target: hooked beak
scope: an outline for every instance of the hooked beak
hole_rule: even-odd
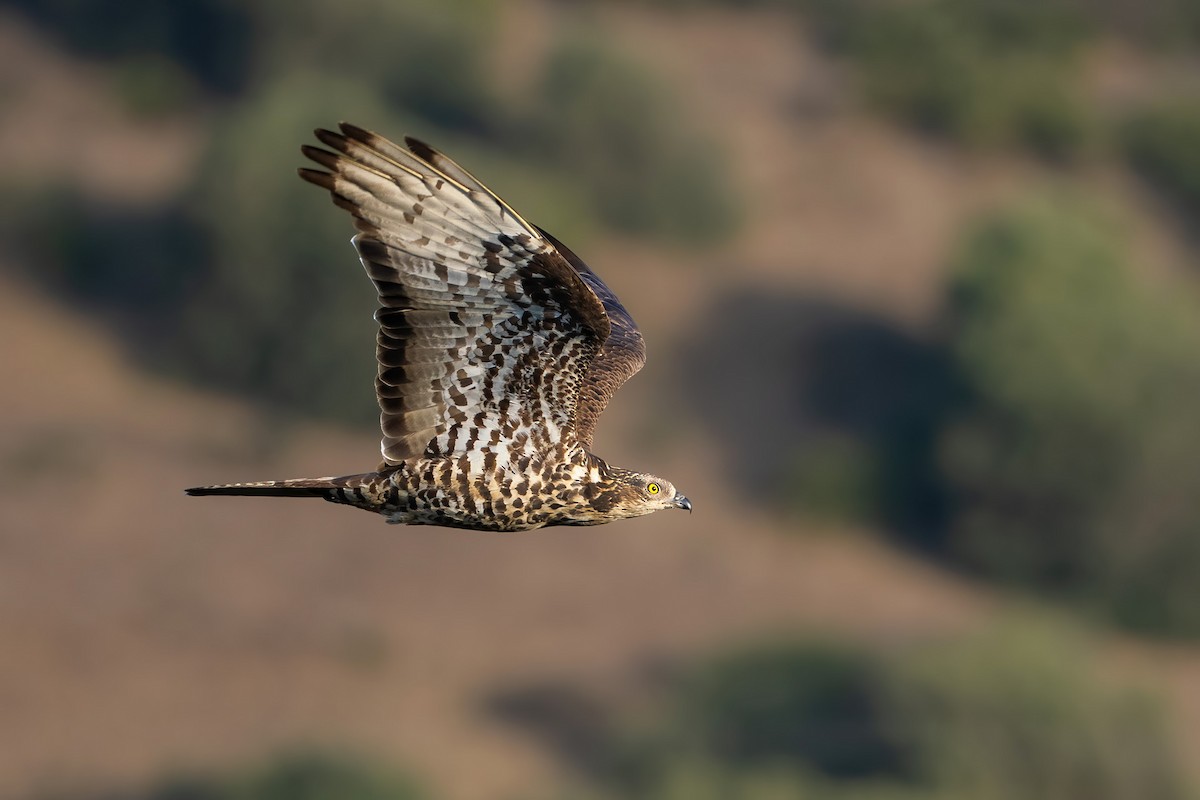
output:
[[[692,504],[688,498],[680,494],[676,493],[672,504],[677,508],[692,512]]]

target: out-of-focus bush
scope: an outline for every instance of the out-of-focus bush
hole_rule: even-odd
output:
[[[178,295],[178,287],[167,284],[188,271],[168,273],[158,270],[156,259],[137,258],[138,254],[164,246],[173,238],[167,234],[157,241],[145,241],[139,234],[158,229],[157,225],[145,225],[145,216],[138,211],[96,206],[76,191],[66,188],[52,188],[29,196],[6,195],[0,203],[3,212],[2,231],[22,258],[38,264],[38,278],[57,291],[66,293],[74,299],[95,302],[99,305],[130,292],[139,293],[141,300]]]
[[[754,765],[802,763],[828,776],[849,778],[902,771],[905,756],[902,743],[885,725],[879,666],[854,649],[824,644],[803,643],[748,651],[700,668],[684,682],[676,714],[675,745],[727,763]]]
[[[0,238],[12,243],[20,262],[37,266],[26,275],[60,295],[114,323],[142,343],[158,339],[202,276],[207,260],[207,244],[203,233],[178,203],[152,209],[101,204],[70,188],[60,187],[25,195],[7,193],[0,197]],[[140,347],[142,355],[153,355],[152,347]]]
[[[922,541],[943,529],[947,497],[933,447],[947,415],[959,400],[960,390],[945,347],[931,332],[916,333],[874,312],[763,286],[724,291],[695,315],[678,360],[680,398],[696,411],[720,448],[727,475],[741,495],[767,507],[826,519],[887,526]],[[746,391],[747,386],[763,386],[768,375],[771,391]],[[763,420],[770,422],[771,436],[761,436]]]
[[[960,641],[913,650],[897,661],[888,675],[887,704],[893,729],[904,731],[912,746],[921,779],[939,788],[936,798],[1056,800],[1123,800],[1181,800],[1192,797],[1160,704],[1144,691],[1116,688],[1102,683],[1088,666],[1096,662],[1085,641],[1067,628],[1028,619],[1019,619],[997,629]]]
[[[731,235],[738,222],[738,209],[720,153],[694,131],[682,117],[669,91],[641,68],[598,45],[575,40],[551,55],[544,69],[543,98],[534,121],[520,126],[524,139],[548,153],[590,193],[600,215],[609,224],[626,232],[691,242],[713,242]]]
[[[502,114],[487,61],[496,31],[500,6],[487,0],[409,0],[399,3],[388,0],[350,0],[333,4],[319,0],[261,0],[263,19],[271,21],[266,60],[273,73],[283,68],[319,69],[322,75],[356,82],[362,90],[378,91],[385,101],[442,128],[470,130],[477,133],[492,132]]]
[[[1200,133],[1200,103],[1192,97],[1151,108],[1133,116],[1126,125],[1124,133],[1125,150],[1130,161],[1150,180],[1179,203],[1193,217],[1200,209]]]
[[[212,800],[321,800],[419,800],[425,796],[409,778],[352,760],[319,755],[301,755],[285,757],[257,772],[216,785],[217,791]]]
[[[916,0],[907,3],[888,0],[657,0],[657,4],[672,7],[700,5],[782,8],[795,11],[807,34],[834,52],[847,56],[857,68],[866,97],[879,109],[914,126],[973,147],[1023,147],[1053,159],[1072,158],[1086,149],[1096,135],[1097,124],[1081,83],[1077,55],[1080,47],[1097,29],[1108,28],[1121,34],[1119,2],[1097,5],[1068,0],[1013,2],[1006,0]]]
[[[1200,604],[1194,577],[1200,570],[1200,428],[1195,423],[1200,384],[1200,324],[1194,296],[1147,285],[1131,273],[1109,219],[1081,209],[1077,198],[1060,197],[1025,205],[991,219],[979,228],[960,258],[952,290],[950,345],[971,395],[963,413],[948,426],[942,445],[944,473],[957,500],[947,546],[953,555],[985,573],[1075,597],[1098,606],[1128,625],[1150,631],[1200,635]]]
[[[775,493],[797,512],[810,516],[832,520],[851,521],[869,520],[882,514],[885,490],[883,469],[879,455],[882,449],[856,435],[830,433],[817,436],[794,447],[791,468]]]
[[[1013,3],[1002,0],[924,0],[914,3],[873,4],[847,20],[844,13],[834,19],[850,55],[860,67],[867,96],[882,109],[927,130],[950,137],[973,146],[1025,146],[1041,154],[1057,158],[1075,155],[1084,147],[1092,133],[1088,110],[1080,91],[1075,54],[1086,32],[1082,19],[1061,3]]]
[[[317,754],[295,754],[282,757],[260,769],[226,777],[201,775],[169,779],[146,789],[118,793],[88,793],[68,796],[74,800],[419,800],[429,797],[408,777],[351,759]]]
[[[1193,0],[1070,0],[1098,23],[1103,23],[1108,34],[1126,39],[1139,45],[1153,48],[1160,55],[1165,51],[1180,51],[1195,46],[1200,40],[1200,5]]]
[[[71,48],[92,57],[143,60],[154,57],[179,63],[202,84],[217,91],[233,93],[244,87],[254,68],[254,55],[259,29],[252,4],[229,0],[66,0],[8,0],[14,6]]]
[[[1159,706],[1144,693],[1109,686],[1092,675],[1088,647],[1069,631],[1027,620],[947,643],[916,646],[879,656],[850,647],[808,643],[776,643],[732,654],[700,668],[681,682],[673,712],[625,742],[630,754],[608,788],[613,797],[665,800],[812,798],[816,800],[1006,800],[1017,797],[1032,800],[1182,800],[1190,796]]]
[[[933,448],[946,416],[961,399],[957,375],[939,342],[931,336],[917,336],[873,315],[841,311],[823,321],[810,315],[811,333],[792,358],[805,374],[798,416],[819,431],[794,444],[797,467],[784,488],[803,512],[884,524],[919,539],[939,529],[944,519],[946,498]]]
[[[344,114],[369,125],[389,119],[371,93],[339,81],[299,73],[266,87],[237,106],[220,124],[192,202],[193,216],[211,239],[206,274],[179,314],[175,351],[177,363],[195,378],[262,396],[293,409],[365,422],[376,415],[370,389],[374,368],[373,348],[375,295],[348,240],[354,231],[347,216],[330,204],[327,193],[298,179],[295,168],[306,162],[298,151],[299,133],[329,124]]]
[[[159,55],[147,55],[124,59],[115,70],[115,88],[117,96],[127,110],[136,118],[147,119],[165,117],[195,106],[199,96],[199,92],[191,73],[187,72],[179,63]]]

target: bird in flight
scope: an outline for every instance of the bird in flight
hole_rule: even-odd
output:
[[[376,471],[357,475],[214,485],[187,489],[187,494],[316,497],[381,514],[389,523],[434,525],[492,531],[518,531],[556,525],[595,525],[672,508],[691,510],[691,502],[664,478],[611,465],[590,452],[596,422],[615,393],[645,362],[644,340],[630,315],[600,278],[555,237],[528,222],[466,170],[425,143],[406,137],[404,146],[344,122],[339,132],[317,129],[316,138],[329,149],[305,145],[301,152],[323,169],[300,168],[300,177],[329,191],[334,203],[350,212],[357,232],[352,241],[379,294],[376,393],[381,412],[383,462]]]

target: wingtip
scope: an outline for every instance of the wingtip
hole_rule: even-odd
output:
[[[324,129],[318,129],[313,133],[319,141],[325,145],[341,152],[345,152],[347,148],[346,142],[347,137],[340,133]]]
[[[410,135],[406,135],[404,138],[405,145],[409,150],[423,160],[429,162],[439,155],[438,151],[423,141]]]
[[[340,131],[345,137],[358,140],[364,142],[369,142],[374,135],[373,133],[361,127],[345,121],[339,121],[338,126]]]
[[[296,170],[299,177],[308,182],[326,189],[330,191],[334,191],[334,180],[333,175],[325,171],[313,169],[305,167],[301,167]]]
[[[306,158],[316,162],[326,169],[333,170],[337,165],[340,156],[310,144],[301,144],[300,151]],[[330,144],[331,147],[335,145]]]

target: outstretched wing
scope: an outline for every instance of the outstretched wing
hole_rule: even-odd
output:
[[[589,271],[577,271],[551,241],[464,170],[429,147],[410,139],[406,149],[361,128],[343,124],[340,133],[320,130],[315,134],[330,150],[304,146],[303,153],[329,171],[301,169],[300,176],[329,190],[335,203],[353,213],[358,234],[352,239],[380,295],[377,380],[385,463],[394,465],[420,454],[434,455],[470,451],[482,436],[498,443],[505,430],[526,429],[551,437],[578,436],[581,400],[596,395],[587,378],[614,329],[607,303],[592,284],[604,285]]]

